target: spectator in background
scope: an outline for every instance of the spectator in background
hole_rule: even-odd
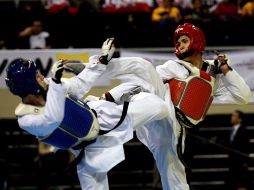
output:
[[[174,0],[175,7],[176,6],[180,8],[180,9],[184,9],[189,8],[192,6],[192,0]]]
[[[181,14],[179,9],[178,8],[173,6],[173,1],[171,0],[163,0],[159,6],[153,10],[152,14],[152,18],[151,18],[153,22],[156,22],[160,24],[161,25],[166,25],[170,23],[174,23],[178,22],[181,18]]]
[[[250,1],[245,3],[247,4],[244,4],[240,11],[240,13],[244,16],[248,16],[253,17],[254,15],[254,0]]]
[[[120,0],[122,1],[116,0],[105,0],[103,4],[102,2],[103,12],[107,13],[120,12],[145,12],[149,13],[150,12],[153,5],[153,0]]]
[[[46,8],[49,14],[50,13],[58,13],[62,11],[63,10],[67,9],[69,6],[69,1],[67,0],[47,0],[46,3]]]
[[[53,173],[60,174],[63,170],[63,168],[67,168],[69,163],[71,159],[71,153],[68,151],[62,151],[60,150],[56,151],[56,148],[50,145],[39,142],[38,147],[38,154],[34,160],[36,164],[37,168],[36,175],[37,173],[37,178],[38,190],[54,190],[49,186],[52,186],[52,181]]]
[[[78,5],[81,3],[76,0],[47,0],[46,7],[45,7],[48,13],[51,14],[57,14],[63,11],[67,11],[69,15],[76,15],[78,11]]]
[[[223,0],[222,2],[218,3],[217,7],[215,9],[212,13],[217,17],[220,19],[225,21],[233,19],[237,19],[239,15],[238,14],[238,7],[236,2],[234,1],[236,0]]]
[[[154,25],[152,28],[154,35],[158,35],[159,33],[160,38],[157,38],[156,41],[159,44],[163,46],[167,46],[169,43],[171,37],[176,26],[180,20],[181,18],[181,14],[180,9],[176,8],[178,7],[173,6],[173,0],[162,0],[158,5],[158,7],[153,10],[151,20],[153,25]]]
[[[229,171],[230,173],[228,183],[228,189],[231,190],[249,190],[250,188],[250,181],[249,181],[247,172],[248,170],[248,158],[243,155],[240,155],[230,151],[229,156]],[[249,144],[248,133],[243,123],[244,116],[243,112],[239,110],[235,110],[231,115],[231,120],[230,122],[232,126],[231,132],[229,138],[229,147],[236,150],[244,153],[247,154],[247,149]]]
[[[209,20],[210,16],[209,10],[207,5],[203,5],[202,2],[202,0],[192,0],[192,6],[188,8],[184,9],[182,15],[184,20],[188,20],[197,21],[203,22]]]
[[[110,21],[110,19],[108,20],[106,15],[102,15],[101,8],[101,7],[96,0],[88,0],[84,1],[80,0],[79,9],[78,14],[77,12],[77,17],[73,20],[75,24],[74,26],[94,26],[87,30],[87,27],[79,27],[79,30],[73,30],[73,28],[70,28],[70,32],[73,33],[72,37],[72,41],[74,42],[70,43],[76,48],[94,48],[99,47],[104,38],[105,30],[104,25],[104,21]],[[65,25],[65,23],[62,24]]]
[[[0,49],[5,49],[5,47],[6,41],[4,37],[0,35]]]
[[[32,49],[44,49],[52,47],[49,44],[49,39],[50,35],[49,32],[43,30],[42,24],[40,20],[34,20],[31,26],[28,27],[23,30],[24,31],[19,32],[18,36],[20,39],[28,37],[29,43],[29,48]]]

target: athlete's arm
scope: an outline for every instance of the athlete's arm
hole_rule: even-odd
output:
[[[49,134],[55,129],[57,128],[63,119],[64,115],[65,96],[65,92],[61,85],[62,84],[57,84],[51,80],[50,79],[49,87],[47,95],[47,100],[45,106],[44,113],[43,113],[39,115],[30,114],[22,116],[19,116],[18,119],[19,126],[28,132],[36,136],[45,136]]]

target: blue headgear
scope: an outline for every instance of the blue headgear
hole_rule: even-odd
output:
[[[17,95],[23,97],[29,94],[31,94],[36,95],[40,93],[40,88],[37,82],[36,77],[37,67],[34,61],[31,60],[19,59],[10,64],[6,70],[7,74],[7,77],[5,78],[6,84],[11,92],[15,95]]]

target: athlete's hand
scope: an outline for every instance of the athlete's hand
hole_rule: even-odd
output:
[[[101,49],[102,53],[101,56],[99,58],[99,62],[103,64],[107,65],[108,63],[112,58],[115,51],[115,49],[114,38],[109,38],[103,43],[102,47],[102,51]]]
[[[60,60],[56,62],[55,62],[53,66],[51,71],[53,75],[52,78],[52,79],[55,83],[59,84],[61,83],[61,79],[64,69],[64,60]]]
[[[214,63],[217,69],[217,72],[220,73],[226,74],[229,70],[233,70],[232,69],[230,65],[230,60],[226,54],[219,54],[217,58],[215,59]]]

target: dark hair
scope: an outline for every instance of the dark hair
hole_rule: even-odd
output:
[[[241,123],[244,124],[244,113],[240,110],[235,110],[236,113],[238,113],[238,117],[241,119]]]
[[[239,118],[243,120],[244,118],[244,113],[240,110],[235,110],[236,113],[237,111]]]

